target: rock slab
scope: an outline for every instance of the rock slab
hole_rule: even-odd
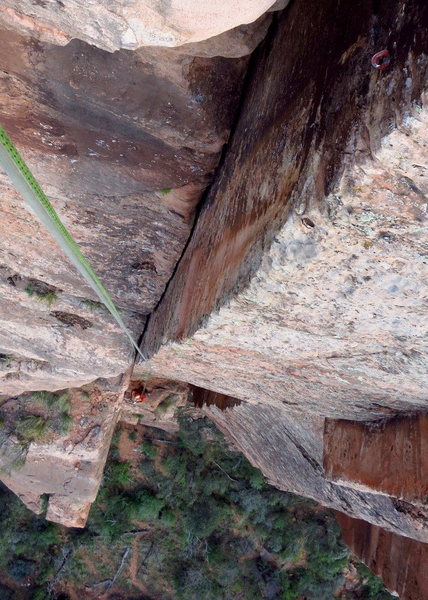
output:
[[[358,485],[345,485],[328,479],[323,468],[324,438],[324,418],[289,406],[274,406],[261,403],[257,405],[243,402],[239,405],[222,410],[215,406],[204,406],[203,411],[254,466],[262,471],[269,483],[282,490],[310,498],[324,506],[338,510],[358,519],[362,519],[398,535],[403,535],[428,544],[428,511],[419,506],[373,490],[363,489]]]
[[[424,97],[427,69],[428,6],[424,1],[413,0],[403,14],[399,2],[384,4],[375,15],[368,1],[354,6],[350,25],[348,6],[334,2],[295,2],[279,17],[273,38],[261,48],[255,60],[240,118],[218,177],[203,206],[193,236],[158,307],[150,317],[143,342],[144,355],[153,357],[140,368],[150,374],[178,379],[253,403],[283,403],[332,418],[370,420],[408,410],[427,410],[425,374],[428,366],[426,339],[427,247],[426,210],[428,186],[426,159],[428,113]],[[390,43],[392,57],[389,69],[378,71],[370,65],[373,51]],[[373,37],[373,26],[383,23],[378,37]],[[391,25],[390,39],[386,34],[387,23]]]
[[[325,428],[323,465],[327,478],[343,485],[359,486],[364,489],[381,493],[409,502],[424,505],[428,499],[428,415],[419,414],[412,416],[401,416],[384,421],[367,423],[327,419]]]
[[[232,124],[248,59],[210,58],[171,49],[141,49],[134,52],[123,50],[112,54],[75,39],[62,48],[13,31],[0,29],[2,52],[0,58],[0,120],[36,176],[60,216],[114,300],[137,340],[144,327],[146,315],[156,306],[187,241],[198,202],[215,169]],[[26,390],[74,388],[100,377],[114,377],[126,371],[133,359],[133,349],[92,292],[24,203],[4,174],[0,171],[1,212],[0,237],[0,352],[11,359],[0,368],[0,394],[19,394]]]
[[[402,600],[421,600],[427,597],[428,587],[428,572],[426,568],[428,561],[428,545],[385,531],[380,528],[360,520],[353,519],[346,515],[337,513],[336,517],[341,527],[343,536],[345,541],[355,555],[361,560],[374,572],[382,578],[385,586]]]
[[[58,0],[54,2],[25,0],[3,0],[0,21],[11,28],[25,32],[42,41],[63,45],[76,38],[103,49],[111,52],[122,49],[135,50],[142,46],[163,46],[169,47],[202,41],[244,24],[253,23],[269,9],[282,8],[287,2],[271,0],[234,0],[226,3],[222,0],[211,0],[207,3],[195,0],[117,0],[113,3],[109,0],[98,0],[91,2],[84,0]]]

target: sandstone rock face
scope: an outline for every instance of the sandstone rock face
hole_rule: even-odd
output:
[[[2,51],[0,58],[0,120],[18,147],[63,220],[121,310],[124,321],[137,339],[143,330],[147,314],[157,305],[191,231],[196,206],[211,178],[232,125],[248,61],[246,57],[265,35],[271,17],[261,15],[274,2],[238,2],[233,10],[220,11],[220,6],[212,5],[212,11],[191,2],[164,7],[147,2],[95,4],[84,2],[13,2],[5,1],[0,15]],[[73,428],[69,435],[30,444],[24,465],[19,465],[21,445],[3,428],[0,438],[2,479],[32,509],[39,512],[43,493],[49,496],[47,518],[71,526],[83,526],[101,479],[113,428],[117,421],[127,379],[122,377],[134,360],[132,348],[94,295],[26,206],[4,174],[0,172],[2,211],[0,230],[0,399],[2,411],[21,407],[18,395],[30,390],[54,390],[85,385],[97,379],[87,398],[73,391]],[[148,423],[176,430],[175,409],[184,402],[182,393],[153,392],[141,415]],[[106,52],[145,45],[175,45],[193,41],[179,50],[152,48]],[[221,35],[199,45],[195,41],[257,19],[255,23]],[[112,382],[111,377],[120,376],[120,383]]]
[[[280,489],[308,497],[325,506],[337,509],[355,518],[363,519],[399,535],[404,535],[428,543],[428,516],[426,511],[405,502],[399,502],[396,498],[348,484],[344,486],[334,481],[329,481],[323,469],[324,434],[324,418],[283,404],[275,406],[264,403],[255,404],[243,403],[223,411],[213,406],[207,406],[203,410],[234,445],[241,450],[252,464],[261,470],[269,482]]]
[[[193,235],[160,304],[149,319],[142,350],[153,358],[137,367],[137,372],[178,379],[244,401],[225,413],[210,409],[215,422],[276,487],[304,495],[391,531],[428,542],[427,513],[376,486],[370,491],[354,481],[345,486],[327,479],[323,469],[324,417],[373,422],[399,413],[426,412],[426,267],[427,247],[426,216],[428,186],[426,158],[428,113],[425,96],[427,65],[428,8],[425,2],[413,0],[403,15],[399,3],[384,5],[373,15],[371,2],[358,3],[350,23],[349,7],[335,2],[296,2],[277,21],[274,37],[261,47],[253,68],[241,114],[219,175],[202,208]],[[370,63],[371,55],[388,46],[392,61],[387,69],[375,70]]]
[[[132,362],[133,350],[103,307],[89,299],[60,291],[53,286],[55,297],[52,302],[36,292],[30,296],[28,292],[34,284],[37,290],[46,289],[46,283],[19,274],[18,270],[4,266],[0,267],[0,346],[2,353],[0,363],[0,395],[14,396],[30,390],[52,390],[83,385],[101,376],[110,377],[125,371]],[[137,336],[145,316],[125,311],[122,315],[130,328]],[[45,253],[50,247],[50,241],[33,218],[28,224],[28,235],[31,243],[31,224],[35,231],[39,230],[46,242]],[[22,258],[22,270],[31,271],[31,265]],[[40,275],[44,280],[49,279],[48,266],[45,273]],[[58,256],[62,263],[66,272],[65,258]],[[17,198],[21,211],[25,211],[21,201]],[[56,266],[54,262],[51,267],[53,274]]]
[[[353,519],[346,515],[337,513],[337,518],[341,527],[344,539],[347,544],[357,557],[361,560],[372,570],[382,578],[386,587],[399,596],[401,600],[420,600],[425,597],[428,589],[428,572],[426,568],[428,561],[428,545],[400,536],[385,531],[364,521]]]
[[[248,59],[205,58],[172,50],[142,49],[135,52],[123,51],[111,54],[75,40],[63,48],[6,30],[0,32],[3,50],[0,57],[0,120],[33,170],[60,215],[123,313],[123,318],[137,339],[144,327],[145,315],[155,307],[187,240],[192,225],[195,207],[215,168],[232,123]],[[5,175],[0,171],[2,210],[0,245],[0,352],[9,358],[0,365],[0,394],[16,394],[33,389],[57,389],[84,384],[99,377],[112,377],[124,372],[132,362],[133,349],[101,306],[96,305],[97,298],[28,209]]]
[[[125,377],[115,381],[99,380],[83,389],[69,390],[71,405],[72,426],[68,433],[58,435],[53,432],[48,440],[31,442],[23,465],[11,464],[9,459],[13,454],[12,444],[19,446],[18,440],[4,439],[4,428],[2,424],[0,439],[0,457],[1,479],[33,512],[40,513],[42,506],[42,495],[47,495],[48,502],[46,516],[48,520],[60,523],[69,527],[81,527],[85,525],[91,504],[95,500],[101,480],[114,428],[120,414],[120,408],[129,378]],[[21,407],[22,399],[12,399],[1,404],[2,417],[18,409],[37,414],[40,410],[35,410],[31,398],[26,400],[26,407]]]
[[[271,0],[235,0],[231,3],[220,0],[211,0],[207,3],[196,0],[117,0],[113,2],[106,0],[91,2],[84,0],[64,0],[53,2],[22,0],[3,0],[0,20],[8,27],[28,33],[41,40],[57,44],[65,44],[75,37],[105,50],[112,51],[122,49],[136,49],[142,46],[179,46],[186,43],[197,42],[219,35],[242,24],[252,23],[271,8],[282,8],[287,2]]]
[[[428,415],[405,416],[372,423],[351,422],[342,420],[327,420],[325,429],[323,465],[327,478],[346,486],[356,487],[385,494],[407,502],[425,505],[428,498]],[[428,509],[425,515],[428,521]]]
[[[426,159],[428,111],[421,100],[427,74],[428,8],[423,0],[409,0],[404,11],[400,3],[355,2],[351,21],[349,6],[332,0],[296,0],[272,28],[272,35],[253,62],[241,114],[217,178],[201,210],[192,237],[174,273],[192,228],[196,205],[209,182],[230,132],[248,60],[231,58],[246,54],[263,35],[270,18],[260,17],[271,1],[229,3],[220,15],[217,3],[193,5],[180,21],[178,0],[150,14],[150,2],[101,4],[65,0],[56,6],[6,0],[2,14],[0,117],[119,306],[128,325],[137,336],[152,311],[142,347],[151,360],[137,367],[136,374],[171,378],[197,385],[204,412],[274,485],[421,542],[428,542],[427,510],[404,490],[388,489],[378,482],[370,487],[348,472],[346,481],[324,467],[326,457],[325,418],[371,421],[427,407],[425,384],[426,359],[424,307],[426,255],[424,224],[428,187]],[[0,239],[0,393],[10,396],[26,390],[57,389],[123,373],[133,360],[131,350],[88,290],[2,176],[3,221]],[[125,380],[90,393],[90,401],[78,400],[71,436],[31,444],[25,464],[4,479],[33,510],[40,510],[40,494],[49,493],[48,519],[81,527],[98,488],[113,426],[119,417],[174,430],[175,411],[187,392],[149,389],[148,400],[136,406],[128,397],[120,408]],[[369,57],[386,46],[392,55],[386,70],[373,70]],[[13,436],[0,441],[6,457],[15,456]],[[142,45],[184,45],[178,49],[136,48]],[[220,33],[258,18],[258,22],[233,32]],[[222,34],[198,45],[194,41]]]
[[[191,231],[196,206],[215,169],[233,121],[248,60],[245,56],[263,38],[271,18],[263,17],[253,25],[222,35],[211,44],[193,44],[179,50],[151,48],[111,53],[106,51],[130,45],[125,13],[110,7],[85,3],[4,2],[0,16],[2,52],[0,58],[0,120],[43,187],[60,216],[120,308],[124,320],[136,338],[142,333],[147,315],[158,303]],[[113,430],[127,383],[126,374],[133,360],[133,350],[90,289],[70,265],[0,169],[1,217],[0,230],[0,401],[2,412],[22,408],[18,395],[28,391],[73,388],[98,380],[82,394],[73,390],[73,427],[71,433],[32,443],[21,466],[22,445],[6,427],[0,433],[2,480],[33,510],[40,511],[42,494],[49,495],[47,518],[75,528],[83,526],[99,486]],[[154,393],[144,411],[143,420],[176,430],[175,409],[184,400],[179,394],[173,407],[170,394]],[[154,27],[147,32],[152,46],[158,23],[141,2],[128,7]],[[76,36],[107,50],[90,46]]]
[[[120,414],[120,421],[133,425],[141,425],[158,428],[171,433],[175,433],[179,430],[178,419],[178,409],[187,405],[189,394],[189,386],[184,383],[159,379],[151,379],[147,381],[136,380],[132,381],[125,395]]]
[[[427,364],[424,296],[426,292],[426,195],[428,188],[426,157],[428,111],[419,101],[426,81],[427,60],[422,48],[427,41],[427,8],[424,2],[413,2],[411,11],[400,17],[398,6],[374,17],[368,4],[362,3],[353,18],[353,26],[341,28],[341,20],[349,21],[348,9],[326,2],[321,11],[318,1],[303,5],[295,2],[280,20],[272,43],[262,48],[227,157],[200,215],[192,239],[158,308],[150,318],[143,347],[146,355],[159,351],[142,369],[152,374],[174,378],[254,403],[291,405],[324,416],[371,420],[399,411],[427,408],[425,377]],[[379,72],[370,66],[371,52],[388,40],[369,38],[373,22],[394,22],[394,38],[398,45],[389,69]],[[304,30],[308,32],[304,49],[298,42]],[[408,28],[415,32],[415,39],[407,37]],[[335,177],[347,165],[339,182]],[[335,37],[338,30],[348,33]]]

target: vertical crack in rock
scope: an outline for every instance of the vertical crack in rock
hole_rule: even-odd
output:
[[[119,23],[109,14],[97,14],[103,35],[99,45],[119,51],[111,53],[77,39],[68,40],[69,30],[61,32],[63,13],[51,7],[45,11],[31,5],[32,20],[7,9],[0,14],[2,49],[0,60],[0,122],[5,126],[63,220],[111,294],[127,326],[137,337],[143,329],[147,315],[157,304],[192,229],[196,206],[211,180],[234,119],[250,53],[264,35],[270,22],[270,15],[214,39],[180,48],[143,48],[133,51],[121,49],[123,40],[108,37]],[[73,388],[74,401],[71,429],[67,434],[50,430],[51,420],[36,403],[36,414],[29,413],[30,421],[49,430],[47,439],[31,441],[22,465],[20,439],[15,440],[10,418],[0,464],[17,467],[2,478],[30,508],[39,512],[41,495],[49,494],[48,519],[70,526],[84,526],[90,505],[96,495],[133,358],[133,350],[85,284],[19,197],[4,174],[0,171],[0,189],[2,196],[2,220],[0,228],[0,396],[3,412],[32,399],[28,391]],[[169,399],[154,408],[148,418],[171,426]],[[42,25],[36,16],[55,21],[58,29]],[[79,25],[90,26],[81,16],[82,4],[76,3]],[[87,28],[83,39],[97,42]],[[77,26],[74,16],[66,25]],[[77,386],[85,386],[80,398]]]
[[[209,57],[209,43],[200,57],[196,46],[187,51],[157,48],[109,53],[75,39],[62,48],[9,29],[2,29],[0,119],[45,190],[59,214],[115,301],[129,329],[138,337],[144,327],[147,314],[156,306],[191,231],[195,208],[215,169],[233,120],[248,58]],[[49,365],[49,372],[10,372],[1,393],[17,393],[33,389],[58,389],[124,373],[133,360],[132,348],[113,322],[97,308],[93,292],[70,265],[52,239],[26,207],[4,174],[0,171],[0,187],[3,199],[0,244],[1,264],[25,285],[9,285],[9,277],[0,277],[0,351]],[[46,294],[30,293],[29,281],[56,290],[48,307]],[[80,327],[71,327],[71,314],[93,324],[89,335]],[[240,33],[230,34],[229,42],[239,38]]]
[[[155,318],[156,312],[162,307],[164,302],[168,302],[168,298],[169,288],[175,284],[176,276],[182,262],[185,258],[199,231],[199,220],[206,204],[209,200],[213,188],[224,167],[226,160],[229,160],[229,153],[247,96],[250,85],[255,76],[256,68],[259,62],[257,48],[250,56],[243,81],[240,91],[239,99],[236,103],[228,137],[227,142],[223,145],[218,164],[213,175],[213,179],[211,184],[207,186],[195,208],[194,218],[192,224],[188,237],[180,255],[176,262],[169,279],[155,307],[149,314],[145,322],[144,328],[139,339],[140,346],[144,348],[145,344],[146,333],[148,329],[152,318]],[[270,40],[274,39],[276,28],[276,20],[274,19],[264,37],[263,44],[268,44]]]
[[[421,100],[426,84],[427,60],[423,50],[427,40],[428,9],[425,3],[413,0],[404,14],[400,2],[381,6],[375,16],[370,2],[359,2],[351,25],[345,5],[326,1],[322,8],[315,2],[301,6],[297,0],[280,16],[273,36],[261,46],[229,150],[201,211],[191,239],[160,304],[151,316],[144,335],[143,352],[152,359],[138,367],[146,373],[178,379],[250,402],[295,403],[324,416],[373,420],[394,412],[426,408],[424,328],[422,299],[424,282],[424,197],[427,185],[423,167],[427,113]],[[379,72],[371,67],[370,57],[379,44],[396,47],[389,70]],[[297,43],[306,31],[304,49]]]

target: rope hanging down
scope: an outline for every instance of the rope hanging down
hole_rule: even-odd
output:
[[[134,347],[141,357],[145,359],[131,333],[124,323],[116,306],[105,288],[80,250],[77,244],[63,224],[35,178],[4,129],[0,125],[0,164],[8,175],[16,188],[58,244],[62,250],[93,290],[127,336]]]

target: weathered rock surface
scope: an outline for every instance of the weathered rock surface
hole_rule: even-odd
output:
[[[158,428],[173,434],[179,430],[178,419],[178,409],[185,406],[188,402],[189,394],[189,386],[183,383],[158,379],[152,379],[143,382],[139,380],[132,381],[125,395],[121,408],[120,421],[133,425],[141,425]]]
[[[62,292],[53,286],[55,297],[50,305],[50,297],[34,293],[30,296],[28,292],[34,284],[37,290],[47,290],[46,283],[18,274],[17,270],[2,266],[0,270],[0,348],[3,356],[0,362],[0,395],[13,396],[35,389],[53,390],[83,385],[99,376],[110,377],[126,371],[132,361],[133,353],[132,349],[107,312],[102,306],[87,299]],[[137,336],[144,321],[144,316],[124,311],[122,315],[130,328]],[[22,258],[20,273],[26,270],[31,273],[31,265]],[[50,247],[50,240],[40,228],[40,233],[46,243],[45,253]],[[35,230],[39,229],[34,217],[31,223]],[[51,263],[51,272],[55,273],[55,263]],[[46,269],[43,279],[50,279]],[[21,211],[26,210],[19,200]],[[65,273],[66,265],[61,256],[62,261]],[[44,254],[44,259],[47,263],[48,254]]]
[[[380,528],[360,520],[353,519],[346,515],[338,513],[336,515],[342,530],[344,540],[357,557],[363,561],[368,567],[382,578],[385,585],[389,590],[398,594],[401,600],[421,600],[426,598],[428,587],[428,572],[426,566],[428,562],[428,545],[385,531]]]
[[[147,316],[160,303],[150,321],[142,347],[153,357],[136,371],[198,385],[203,410],[274,485],[421,542],[428,542],[428,518],[419,496],[377,480],[371,487],[350,468],[345,479],[325,470],[325,418],[374,420],[427,407],[425,384],[426,358],[424,304],[426,267],[427,111],[421,100],[427,74],[428,8],[422,0],[382,3],[363,0],[350,6],[331,0],[296,0],[272,28],[272,35],[254,61],[234,137],[174,277],[163,295],[192,227],[195,208],[215,168],[232,123],[248,59],[208,58],[213,56],[238,57],[250,51],[266,31],[269,16],[233,32],[221,33],[239,23],[255,21],[272,1],[232,3],[216,14],[218,5],[186,4],[205,15],[189,11],[180,22],[175,1],[162,22],[142,2],[111,6],[66,0],[56,6],[6,0],[0,19],[6,27],[2,33],[0,117],[110,291],[134,333],[141,333]],[[0,239],[0,343],[1,393],[13,394],[33,388],[55,389],[126,371],[132,352],[86,286],[76,276],[3,177],[4,219]],[[187,388],[149,390],[144,403],[118,405],[123,391],[118,383],[99,392],[100,409],[79,400],[71,437],[30,446],[25,465],[4,480],[35,510],[40,509],[40,494],[49,493],[48,519],[81,527],[98,487],[113,426],[119,417],[173,429],[176,409],[184,400]],[[410,584],[403,574],[398,581],[386,572],[407,567],[394,551],[414,553],[416,566],[422,564],[407,542],[374,541],[373,526],[349,542],[372,567],[382,552],[390,562],[380,569],[391,589],[413,588],[421,596],[420,579]],[[386,70],[372,70],[370,56],[385,46],[391,52],[391,64]],[[150,48],[104,52],[144,45],[174,45],[191,42],[177,49]],[[14,457],[12,436],[5,443],[5,455]],[[215,405],[231,402],[236,406],[222,411]],[[355,437],[351,450],[356,453],[361,436]],[[370,556],[357,549],[365,540]],[[196,46],[193,41],[220,34]]]
[[[20,442],[11,438],[4,439],[5,425],[1,426],[0,445],[1,480],[34,512],[39,513],[42,508],[42,496],[47,494],[48,500],[46,518],[69,527],[84,527],[92,503],[95,499],[101,480],[114,428],[119,418],[121,405],[128,381],[128,377],[123,377],[116,381],[99,380],[83,390],[77,389],[69,390],[71,405],[72,426],[67,434],[58,434],[53,431],[48,440],[31,442],[25,457],[25,463],[20,466],[10,462],[14,457],[14,445],[19,450]],[[14,398],[2,402],[1,407],[3,420],[11,412],[19,411],[19,415],[40,413],[40,407],[36,408],[30,398]]]
[[[122,49],[136,49],[142,46],[179,46],[186,43],[197,42],[219,35],[242,24],[252,23],[270,9],[283,8],[287,2],[283,0],[236,0],[226,3],[222,0],[210,0],[209,4],[195,0],[129,0],[88,2],[84,0],[57,0],[53,2],[25,0],[3,0],[0,22],[11,28],[19,30],[43,41],[63,45],[76,38],[109,51]]]
[[[75,40],[62,48],[2,29],[0,65],[0,120],[15,142],[71,232],[119,307],[123,308],[123,318],[137,338],[143,330],[146,314],[155,307],[184,247],[192,225],[195,207],[218,162],[222,146],[226,142],[238,101],[247,60],[198,57],[174,50],[144,49],[135,52],[123,51],[111,54]],[[25,390],[52,389],[81,385],[99,377],[112,377],[124,372],[132,362],[132,348],[106,313],[95,304],[96,297],[25,205],[1,171],[2,217],[0,229],[0,352],[12,358],[1,371],[0,394],[18,394]],[[26,292],[34,286],[36,291],[30,298]]]
[[[216,167],[233,122],[250,53],[266,33],[271,17],[262,15],[274,2],[241,2],[225,11],[213,4],[211,13],[197,3],[177,3],[169,8],[169,17],[156,12],[163,9],[149,2],[105,4],[74,2],[12,2],[4,1],[0,15],[2,52],[0,58],[0,122],[4,125],[52,201],[59,214],[122,311],[124,321],[137,339],[143,329],[147,314],[157,305],[191,231],[196,206]],[[3,409],[22,406],[17,395],[30,390],[54,390],[85,385],[99,377],[110,378],[126,372],[132,362],[133,350],[94,295],[29,211],[4,174],[0,173],[2,212],[0,231],[0,395]],[[1,441],[5,483],[34,510],[40,510],[40,495],[49,494],[47,518],[71,526],[82,526],[98,488],[124,389],[110,380],[110,384],[96,384],[87,401],[75,391],[73,428],[70,435],[30,444],[24,466],[19,466],[21,446],[3,427]],[[177,406],[183,403],[184,394],[153,390],[141,418],[168,429],[177,427],[174,417]],[[153,48],[106,52],[145,45],[174,45],[193,42],[178,50]],[[223,33],[228,28],[256,20],[254,24]],[[196,40],[221,33],[215,39],[197,45]],[[99,405],[92,405],[94,393]]]
[[[73,38],[79,37],[108,50],[130,46],[128,23],[121,27],[122,9],[84,3],[4,2],[0,16],[2,52],[0,56],[0,120],[13,139],[65,223],[120,308],[124,320],[136,338],[142,333],[147,315],[158,303],[191,231],[196,206],[215,169],[234,118],[248,61],[246,57],[265,35],[270,16],[201,44],[192,43],[178,50],[151,48],[110,53]],[[23,447],[4,426],[1,433],[2,465],[6,470],[2,479],[32,510],[39,511],[41,494],[49,494],[47,518],[71,526],[83,526],[99,485],[114,425],[118,419],[125,383],[113,383],[111,377],[126,373],[133,360],[132,348],[89,288],[28,209],[6,176],[0,171],[0,192],[2,196],[0,235],[0,393],[2,411],[22,409],[18,395],[28,391],[76,388],[98,379],[88,398],[73,391],[73,429],[69,435],[31,443],[23,466],[19,464]],[[142,415],[149,423],[176,429],[174,413],[184,397],[154,391]],[[121,8],[133,10],[156,29],[158,25],[140,3]],[[210,22],[216,33],[223,31],[218,23]],[[153,46],[155,30],[146,31]],[[185,41],[196,40],[195,35],[186,33]],[[263,11],[263,6],[253,14],[255,20]],[[101,385],[99,378],[110,378]]]
[[[311,497],[317,501],[395,532],[428,542],[427,512],[380,489],[362,490],[357,483],[344,486],[327,479],[323,471],[324,417],[369,421],[428,408],[426,389],[426,260],[428,253],[426,229],[428,112],[423,96],[427,82],[428,7],[424,1],[411,1],[403,13],[401,2],[380,6],[374,15],[369,1],[356,4],[350,22],[348,6],[332,2],[295,2],[277,23],[274,36],[259,51],[236,129],[219,175],[202,208],[193,235],[162,300],[150,318],[143,344],[144,353],[153,357],[137,367],[137,372],[177,379],[244,401],[241,405],[222,413],[211,408],[214,421],[276,487]],[[370,64],[371,55],[386,46],[392,55],[389,69],[375,71]]]
[[[348,8],[333,2],[294,3],[278,23],[274,39],[261,50],[230,147],[218,178],[201,212],[191,240],[161,302],[150,319],[143,344],[144,354],[158,353],[140,368],[151,374],[182,380],[253,403],[288,404],[320,415],[353,419],[373,419],[399,411],[428,408],[425,377],[427,365],[425,312],[427,239],[425,226],[428,186],[426,161],[428,111],[419,103],[426,81],[427,4],[415,0],[402,15],[399,2],[373,15],[370,3],[358,4],[350,26]],[[389,43],[384,32],[387,22],[393,27],[389,42],[393,56],[389,70],[377,71],[370,66],[371,52]],[[375,40],[372,36],[372,26],[383,22]],[[336,178],[346,163],[346,170],[339,183]],[[305,46],[298,43],[305,31]]]
[[[360,518],[384,528],[399,535],[404,535],[423,542],[428,542],[428,514],[410,503],[400,502],[387,495],[360,489],[358,485],[354,486],[343,486],[327,479],[323,469],[324,433],[324,419],[308,412],[284,405],[274,406],[265,403],[253,404],[244,403],[223,411],[216,407],[208,406],[203,409],[205,414],[211,418],[217,426],[236,447],[241,450],[251,463],[261,470],[270,483],[280,489],[311,498],[325,506],[337,509],[355,518]]]
[[[358,487],[363,490],[379,492],[407,502],[425,505],[426,518],[428,522],[428,509],[426,505],[428,500],[428,415],[402,416],[378,422],[365,423],[326,419],[323,465],[327,478],[345,486]]]

